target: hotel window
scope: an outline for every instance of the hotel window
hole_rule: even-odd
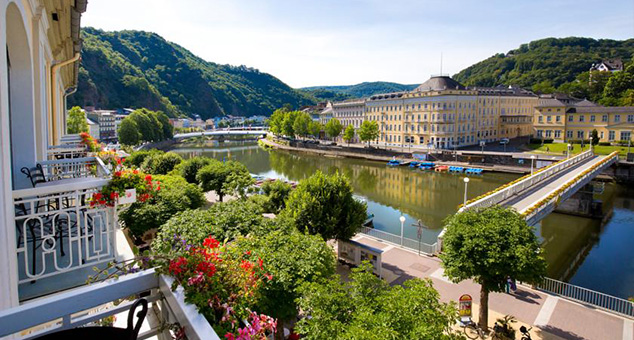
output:
[[[600,134],[600,139],[604,139],[604,131],[601,131]]]
[[[591,115],[590,118],[590,122],[595,122],[596,120],[596,116],[595,115]]]
[[[557,115],[559,116],[556,116],[556,121],[557,123],[561,122],[561,116]]]
[[[570,139],[572,138],[573,134],[573,132],[571,131],[566,131],[566,137]]]
[[[609,139],[609,141],[613,141],[615,138],[615,131],[609,131],[608,141]]]
[[[627,122],[629,123],[633,123],[634,121],[634,115],[628,115],[627,118]]]
[[[620,122],[620,120],[621,116],[619,115],[615,115],[614,118],[614,122],[616,123]]]
[[[568,122],[573,122],[574,120],[574,116],[570,115],[569,117],[568,115]]]
[[[608,115],[603,115],[602,118],[602,122],[608,122]]]
[[[547,122],[550,123],[551,123],[552,119],[552,116],[547,116]]]
[[[546,138],[550,138],[552,135],[552,130],[546,130]]]
[[[621,133],[620,131],[620,140],[627,141],[629,141],[631,138],[631,132],[626,132],[622,131]]]
[[[585,116],[584,115],[580,115],[579,118],[579,122],[584,122],[585,120]]]
[[[543,123],[543,116],[539,116],[538,119],[539,123]]]
[[[537,134],[538,138],[544,137],[543,136],[543,131],[541,130],[537,130]]]
[[[577,131],[577,138],[579,139],[583,139],[584,135],[584,131]]]
[[[555,138],[559,139],[560,137],[561,139],[561,130],[555,130]]]

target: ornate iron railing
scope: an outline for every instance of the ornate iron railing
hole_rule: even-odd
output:
[[[19,283],[24,283],[81,268],[91,266],[114,259],[116,250],[115,235],[116,218],[113,207],[90,207],[90,197],[108,182],[107,180],[94,178],[84,180],[56,185],[50,185],[28,189],[13,191],[13,204],[15,212],[16,242],[18,263]]]

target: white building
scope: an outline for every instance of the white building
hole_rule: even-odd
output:
[[[86,10],[87,0],[0,0],[0,154],[0,338],[20,339],[79,326],[129,309],[128,301],[114,308],[113,301],[148,292],[148,301],[161,309],[161,313],[148,312],[160,322],[181,323],[189,339],[219,339],[209,324],[180,296],[171,292],[169,278],[156,275],[152,269],[125,275],[107,282],[85,286],[87,275],[93,275],[92,266],[103,268],[110,262],[123,260],[132,254],[116,221],[116,210],[112,207],[89,207],[89,198],[109,182],[110,172],[98,158],[85,156],[86,148],[81,144],[79,135],[66,135],[66,96],[74,91],[77,81],[81,43],[79,34],[81,14]],[[156,335],[160,339],[172,338],[149,321],[151,329],[143,338]],[[25,175],[34,171],[43,175],[30,178]]]
[[[89,127],[89,134],[94,138],[98,140],[100,139],[100,126],[89,118],[86,118],[87,123]]]
[[[355,138],[350,142],[356,143],[360,141],[356,131],[361,125],[364,119],[365,105],[365,99],[353,99],[340,102],[332,103],[332,117],[338,119],[343,126],[343,130],[341,136],[337,139],[341,141],[343,140],[343,133],[348,126],[352,125],[355,130]]]

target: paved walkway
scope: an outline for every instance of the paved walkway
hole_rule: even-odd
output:
[[[536,291],[524,286],[519,286],[515,294],[491,293],[489,297],[489,319],[491,326],[496,318],[508,314],[515,316],[520,323],[513,325],[517,330],[521,324],[534,327],[531,333],[533,339],[597,339],[634,340],[634,320],[624,318],[539,291]],[[469,280],[456,284],[449,281],[443,274],[443,270],[439,259],[434,257],[420,256],[415,253],[363,235],[357,235],[354,240],[383,250],[382,260],[383,266],[382,277],[391,284],[399,284],[410,278],[428,278],[432,280],[443,301],[457,301],[462,294],[468,294],[473,297],[475,305],[479,305],[479,296],[480,286]],[[475,309],[473,314],[478,316]]]

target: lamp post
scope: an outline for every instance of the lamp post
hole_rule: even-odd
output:
[[[571,144],[567,144],[567,157],[565,158],[569,158],[570,154],[570,153],[572,146]]]
[[[466,176],[463,180],[465,184],[464,199],[463,207],[466,207],[467,202],[467,198],[468,188],[469,178],[467,177]]]
[[[403,239],[404,223],[406,219],[402,214],[399,219],[401,223],[401,247],[403,244]]]
[[[535,158],[535,156],[533,155],[531,155],[531,176],[533,173],[534,167],[534,163],[533,165]]]

